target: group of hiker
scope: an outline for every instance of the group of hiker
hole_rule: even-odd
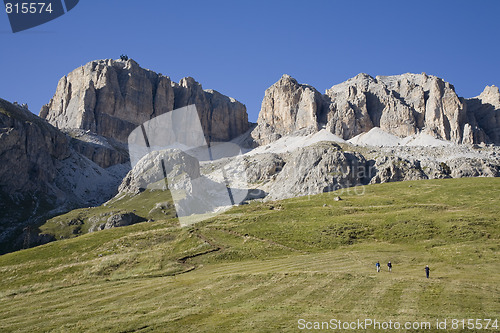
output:
[[[429,266],[427,264],[424,269],[426,274],[426,278],[429,278],[430,270]],[[379,272],[381,271],[381,267],[380,262],[377,261],[376,266],[377,272]],[[387,263],[388,271],[391,272],[392,272],[392,263],[390,261]]]

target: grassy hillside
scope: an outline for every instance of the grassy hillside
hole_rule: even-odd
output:
[[[76,237],[81,235],[87,233],[93,224],[105,223],[108,218],[113,214],[120,213],[133,213],[146,220],[152,221],[170,219],[170,224],[177,225],[177,222],[172,219],[176,216],[175,209],[171,196],[168,191],[157,191],[147,190],[135,196],[125,195],[117,197],[98,207],[93,207],[77,209],[50,219],[39,228],[41,233],[53,235],[57,239],[64,239]]]
[[[41,332],[97,331],[110,332],[298,332],[298,319],[310,321],[351,320],[370,318],[380,321],[430,321],[434,327],[436,319],[500,318],[500,257],[500,178],[471,178],[421,181],[371,185],[340,193],[343,200],[335,201],[336,192],[269,203],[258,203],[237,207],[222,215],[188,228],[178,228],[173,218],[92,233],[31,249],[0,256],[0,331]],[[431,279],[425,279],[424,267],[427,263],[431,268]],[[382,265],[382,272],[376,273],[374,264],[379,259]],[[387,260],[393,262],[393,273],[386,271]],[[475,332],[468,329],[455,329],[448,332]],[[498,332],[490,329],[477,332]],[[430,332],[417,329],[411,332]]]

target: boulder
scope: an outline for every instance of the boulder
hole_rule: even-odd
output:
[[[146,221],[145,219],[134,214],[135,213],[120,213],[112,215],[108,218],[106,223],[105,224],[104,229],[109,229],[119,227],[126,226],[141,222]]]

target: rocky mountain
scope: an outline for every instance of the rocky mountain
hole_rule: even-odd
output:
[[[132,60],[97,60],[78,68],[60,80],[54,96],[37,117],[23,107],[0,100],[0,245],[0,252],[52,241],[50,234],[39,235],[36,227],[48,219],[76,207],[97,206],[114,197],[115,201],[140,195],[147,189],[166,190],[165,175],[177,181],[168,185],[172,195],[187,196],[176,204],[177,214],[193,210],[187,195],[194,198],[201,214],[219,209],[218,202],[231,206],[226,197],[231,192],[231,203],[235,197],[250,199],[276,200],[383,182],[454,177],[500,176],[500,147],[487,143],[500,144],[500,92],[496,86],[487,87],[480,96],[470,99],[459,98],[452,85],[437,77],[423,74],[372,77],[363,73],[322,93],[286,75],[266,90],[256,127],[251,130],[244,104],[212,90],[205,90],[193,78],[185,78],[176,83],[161,74],[142,68]],[[206,139],[213,141],[228,141],[256,149],[242,150],[243,156],[200,161],[191,155],[178,151],[155,151],[130,170],[127,141],[130,132],[143,123],[164,113],[195,103]],[[132,206],[95,218],[86,216],[90,232],[135,223],[154,216],[136,216]],[[71,220],[61,224],[74,227]],[[215,151],[211,146],[211,159]]]
[[[78,207],[101,204],[116,194],[119,183],[127,171],[127,166],[116,165],[112,168],[104,169],[79,153],[79,150],[96,151],[107,148],[70,137],[26,109],[0,99],[0,253],[13,248],[27,247],[45,241],[36,238],[36,226],[50,216]]]
[[[118,191],[118,186],[130,168],[127,143],[128,134],[140,124],[163,113],[195,103],[207,140],[226,141],[248,131],[249,124],[245,106],[237,101],[212,90],[203,90],[201,85],[192,78],[184,78],[178,83],[173,82],[167,77],[142,68],[132,60],[100,60],[91,62],[75,70],[60,80],[54,96],[48,104],[43,107],[38,118],[25,107],[2,100],[0,104],[0,191],[0,252],[31,246],[49,241],[48,236],[39,236],[36,228],[48,218],[75,208],[99,205],[113,197]]]
[[[467,100],[458,96],[451,84],[435,76],[424,74],[408,74],[372,77],[366,74],[362,74],[330,88],[322,95],[313,87],[299,83],[288,75],[284,75],[280,80],[266,90],[258,120],[258,125],[251,135],[258,144],[266,144],[300,129],[309,129],[314,132],[324,128],[346,140],[377,127],[389,133],[402,137],[425,132],[437,138],[451,141],[455,143],[499,143],[500,120],[500,110],[498,103],[500,96],[497,87],[487,87],[479,97]]]
[[[123,143],[127,142],[128,135],[134,128],[148,120],[172,110],[191,104],[196,104],[202,125],[207,137],[214,141],[225,141],[234,138],[247,131],[249,127],[248,118],[245,106],[232,98],[223,95],[213,90],[204,90],[200,84],[190,77],[181,79],[179,83],[172,82],[169,77],[142,68],[134,61],[130,59],[126,61],[109,59],[94,61],[76,69],[60,80],[53,98],[40,110],[40,116],[56,127],[63,129],[83,129],[107,138],[111,138]]]

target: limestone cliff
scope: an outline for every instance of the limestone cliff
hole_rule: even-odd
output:
[[[278,139],[280,135],[285,135],[304,128],[318,129],[318,118],[323,106],[323,99],[321,94],[311,86],[300,84],[288,75],[283,75],[279,81],[266,90],[258,120],[259,127],[260,131],[256,131],[257,137],[254,138],[260,142],[266,143]]]
[[[478,143],[483,142],[500,143],[499,93],[497,87],[489,87],[477,98],[468,100],[458,97],[452,85],[442,79],[432,75],[407,73],[402,75],[372,77],[366,74],[360,74],[327,90],[323,96],[312,87],[301,84],[286,74],[276,83],[266,90],[256,129],[252,132],[252,136],[258,144],[266,144],[301,128],[310,128],[314,130],[324,128],[344,139],[348,139],[376,127],[395,135],[402,137],[424,132],[440,139],[450,140],[455,143]]]
[[[212,90],[204,91],[201,85],[192,78],[184,78],[177,84],[168,77],[140,67],[136,62],[130,59],[126,61],[109,59],[93,61],[73,71],[59,81],[56,91],[50,102],[41,109],[40,116],[56,127],[84,129],[105,137],[115,139],[121,142],[126,142],[129,134],[135,127],[150,119],[167,112],[191,104],[196,104],[204,132],[214,141],[231,139],[245,132],[249,125],[245,106],[237,101]]]
[[[33,246],[49,240],[39,239],[35,231],[37,226],[49,216],[82,206],[98,205],[111,198],[117,191],[119,183],[127,170],[127,166],[116,165],[112,168],[104,169],[94,163],[76,150],[71,138],[28,110],[0,99],[0,253],[10,250]]]

